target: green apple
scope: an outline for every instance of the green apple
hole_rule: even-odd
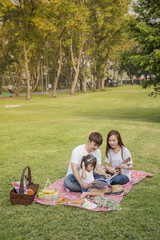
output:
[[[37,195],[37,197],[39,197],[43,196],[43,192],[41,191],[39,191]]]

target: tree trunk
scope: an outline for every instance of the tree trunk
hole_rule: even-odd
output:
[[[122,87],[123,83],[123,75],[121,73],[121,80],[120,84]]]
[[[19,87],[19,75],[20,77],[19,72],[19,68],[18,63],[16,67],[16,71],[15,84],[15,92],[16,96],[19,96],[18,85]]]
[[[92,86],[91,87],[93,92],[95,92],[96,88],[96,62],[94,62],[94,64],[92,76]]]
[[[96,81],[95,77],[96,77],[94,72],[92,80],[92,91],[95,92],[96,90]]]
[[[13,85],[13,75],[10,69],[9,70],[10,83]]]
[[[17,80],[17,89],[16,96],[19,96],[19,92],[20,88],[22,85],[22,70],[21,61],[20,63],[19,76],[19,78]]]
[[[59,78],[61,70],[62,64],[62,51],[61,38],[60,41],[60,54],[59,65],[57,74],[56,78],[54,82],[53,92],[52,97],[56,98],[56,91]]]
[[[129,76],[130,78],[131,85],[133,85],[133,80],[132,76]]]
[[[25,67],[26,79],[27,88],[26,95],[26,100],[30,100],[31,99],[30,84],[29,72],[28,65],[27,53],[25,41],[23,46],[24,56]]]
[[[2,76],[2,87],[5,86],[5,71]]]
[[[22,60],[21,62],[22,58],[22,54],[24,53],[21,52],[19,57],[19,61],[16,68],[16,82],[15,89],[15,93],[17,97],[19,96],[19,92],[20,86],[22,83]]]
[[[103,77],[101,81],[101,91],[105,91],[104,84],[106,77]]]
[[[82,82],[83,89],[83,93],[86,93],[87,89],[86,91],[87,78],[84,72],[83,75],[83,84]]]
[[[73,54],[72,37],[71,38],[71,43],[70,48],[71,52],[71,56],[73,68],[75,72],[75,74],[73,82],[71,86],[71,90],[70,93],[71,95],[75,93],[74,92],[77,82],[79,74],[79,70],[81,57],[82,52],[84,43],[85,41],[84,35],[82,35],[82,41],[81,46],[79,51],[79,55],[77,63],[77,67],[76,68]]]
[[[104,71],[104,76],[101,81],[101,91],[105,91],[104,84],[106,77],[107,76],[105,76],[108,64],[108,63],[107,59],[105,64]]]
[[[93,88],[93,73],[91,71],[91,76],[90,87],[91,91]]]
[[[5,47],[6,43],[5,36],[2,36],[2,56],[4,57],[1,58],[0,67],[0,94],[2,94],[3,87],[4,85],[4,81],[5,73],[3,67],[2,67],[4,63],[4,59],[5,53],[6,52]]]
[[[87,47],[86,48],[84,57],[84,61],[85,61],[83,65],[83,69],[82,74],[83,78],[82,89],[83,93],[86,93],[87,89],[87,80],[86,71],[87,67],[88,57]],[[85,45],[87,46],[87,44]]]
[[[40,68],[41,59],[39,59],[37,67],[37,72],[36,76],[37,74],[36,82],[32,90],[32,94],[33,93],[37,86],[39,82],[41,69]]]
[[[2,75],[0,71],[0,94],[2,94]]]
[[[97,78],[96,89],[100,89],[101,87],[101,81],[99,75]]]

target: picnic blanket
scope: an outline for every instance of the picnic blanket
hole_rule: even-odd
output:
[[[138,182],[147,177],[151,177],[154,175],[147,172],[140,171],[136,170],[131,170],[131,181],[124,185],[122,186],[124,187],[126,191],[123,193],[119,195],[114,194],[106,195],[104,196],[107,198],[113,198],[116,202],[117,206],[120,203],[123,198],[123,196],[127,194],[131,189],[133,185],[134,184],[138,183]],[[64,185],[64,178],[58,180],[50,186],[49,185],[48,189],[57,189],[60,195],[69,199],[70,201],[75,200],[80,200],[81,196],[81,192],[68,192]],[[51,201],[39,200],[36,195],[33,202],[42,204],[47,205],[53,206],[55,205],[54,201]],[[98,207],[97,207],[93,209],[89,209],[87,210],[98,211],[110,211],[113,209]],[[69,203],[65,203],[62,205],[75,206],[81,208],[85,208],[81,205],[75,205],[71,204],[68,202]]]

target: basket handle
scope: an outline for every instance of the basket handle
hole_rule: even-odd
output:
[[[20,184],[19,193],[24,193],[24,175],[27,168],[28,168],[28,176],[27,180],[29,181],[29,185],[32,184],[31,179],[31,172],[30,167],[26,166],[28,167],[25,167],[22,173]]]
[[[44,189],[48,188],[47,187],[47,185],[51,186],[52,185],[49,179],[50,178],[48,178],[45,185]]]

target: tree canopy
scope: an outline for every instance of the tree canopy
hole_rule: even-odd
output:
[[[160,94],[160,8],[159,1],[153,0],[139,0],[133,4],[134,12],[135,10],[136,15],[130,17],[128,23],[128,29],[130,38],[133,38],[139,44],[139,48],[133,53],[129,55],[131,55],[130,59],[134,65],[140,67],[144,71],[148,71],[151,75],[150,79],[145,81],[143,86],[146,87],[153,85],[155,86],[155,94]]]
[[[62,86],[69,87],[73,95],[78,81],[80,82],[82,91],[86,92],[87,79],[90,79],[91,86],[93,90],[100,87],[103,92],[104,88],[104,81],[108,74],[110,63],[113,59],[114,53],[125,51],[129,51],[126,41],[128,35],[138,43],[138,47],[133,54],[128,54],[130,61],[130,70],[135,64],[135,71],[139,71],[136,66],[155,75],[155,79],[154,83],[157,88],[159,76],[160,63],[159,59],[160,57],[159,46],[160,42],[159,27],[159,16],[160,10],[156,1],[139,0],[134,6],[134,10],[138,15],[129,17],[128,26],[125,22],[126,18],[128,19],[128,6],[131,0],[98,0],[69,0],[2,0],[0,4],[0,33],[1,37],[0,48],[0,92],[4,81],[5,75],[9,75],[11,80],[16,84],[17,94],[24,83],[27,87],[26,98],[28,101],[31,97],[32,93],[38,86],[43,89],[44,82],[47,89],[47,83],[51,82],[54,86],[53,97],[56,97],[56,88]],[[122,60],[117,61],[118,57],[115,62],[118,62],[119,66],[123,70],[128,71]]]

